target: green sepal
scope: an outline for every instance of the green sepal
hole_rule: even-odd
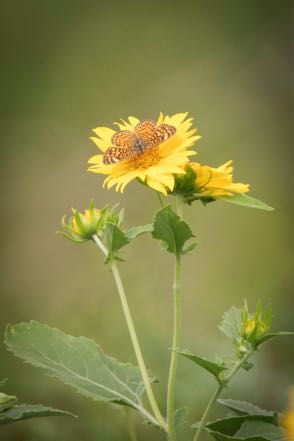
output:
[[[273,211],[274,209],[268,205],[261,201],[257,199],[242,193],[235,194],[231,196],[222,196],[221,199],[230,203],[231,203],[251,208],[259,209],[267,211]]]
[[[224,363],[220,364],[209,360],[203,357],[198,356],[186,349],[176,349],[175,352],[185,357],[204,369],[214,376],[214,377],[218,382],[223,383],[221,374],[228,368],[223,364]]]
[[[186,173],[183,175],[176,175],[175,177],[175,181],[174,188],[171,194],[182,195],[183,199],[186,203],[186,198],[193,195],[193,194],[195,190],[195,184],[196,174],[193,169],[189,166],[187,166],[185,170]]]
[[[15,406],[0,414],[0,425],[11,423],[22,420],[29,419],[37,417],[52,416],[69,416],[77,418],[77,416],[69,412],[64,411],[45,406],[39,404],[35,405],[25,404],[21,404]]]
[[[190,228],[188,224],[182,220],[180,218],[172,209],[170,205],[167,205],[159,210],[156,214],[155,219],[153,225],[153,230],[152,234],[153,238],[160,240],[167,251],[176,255],[177,256],[183,255],[188,250],[183,247],[187,241],[192,238],[195,237]]]
[[[110,222],[106,222],[106,226],[104,234],[104,238],[106,242],[108,250],[108,255],[105,262],[110,263],[116,260],[120,260],[117,254],[118,251],[130,242],[130,241],[124,232],[116,225]]]

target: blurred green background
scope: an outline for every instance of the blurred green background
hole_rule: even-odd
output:
[[[199,204],[185,210],[185,216],[199,236],[199,245],[195,254],[184,259],[183,282],[183,346],[207,357],[230,353],[230,345],[216,328],[221,316],[232,304],[240,306],[246,296],[252,309],[259,298],[274,305],[274,330],[293,330],[292,228],[291,99],[291,1],[252,0],[131,2],[99,1],[30,1],[1,1],[1,169],[2,191],[0,332],[2,336],[8,323],[34,319],[71,333],[95,338],[107,352],[124,361],[134,361],[134,356],[112,278],[97,249],[90,244],[77,246],[56,236],[61,216],[73,206],[83,209],[94,196],[97,206],[119,203],[125,207],[127,226],[150,222],[159,203],[153,193],[133,182],[123,195],[101,189],[102,177],[87,173],[87,159],[97,151],[89,139],[92,128],[132,115],[144,118],[156,117],[159,111],[170,114],[186,110],[193,116],[202,138],[197,145],[199,162],[217,166],[231,158],[235,163],[235,180],[251,184],[251,194],[276,207],[274,212],[255,211],[219,202],[204,207]],[[22,402],[42,403],[72,411],[80,416],[79,420],[46,418],[3,426],[0,431],[2,441],[128,441],[124,413],[112,407],[90,401],[53,379],[15,358],[0,345],[0,378],[9,377],[5,392],[17,394]],[[161,381],[156,388],[158,396],[164,397],[171,341],[173,259],[148,237],[141,237],[123,252],[128,261],[120,266],[148,366]],[[240,375],[226,394],[236,399],[248,399],[263,407],[282,410],[286,407],[293,363],[290,337],[267,343],[255,357],[256,369]],[[197,421],[214,384],[210,377],[186,360],[181,360],[178,372],[177,406],[190,406],[189,423]],[[162,441],[164,435],[142,425],[138,417],[136,427],[140,441]],[[188,428],[181,441],[191,440],[191,433]]]

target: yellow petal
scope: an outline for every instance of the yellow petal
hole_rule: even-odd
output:
[[[104,142],[110,145],[111,145],[111,141],[112,137],[116,132],[114,130],[107,127],[98,127],[94,129],[93,128],[94,133],[98,135]]]
[[[91,140],[95,143],[97,147],[99,147],[101,151],[105,152],[111,145],[111,143],[110,142],[106,142],[103,140],[99,138],[94,137],[90,137]]]

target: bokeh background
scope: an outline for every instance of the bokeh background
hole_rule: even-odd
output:
[[[34,319],[71,333],[95,338],[108,353],[123,361],[135,361],[124,320],[111,275],[97,249],[91,244],[75,245],[57,236],[61,216],[73,206],[83,209],[94,196],[97,206],[119,203],[125,208],[127,226],[150,222],[159,205],[154,193],[133,182],[123,195],[101,189],[102,177],[86,172],[88,158],[97,151],[89,139],[93,127],[110,124],[119,118],[134,115],[144,118],[156,117],[159,111],[171,114],[189,110],[202,137],[197,146],[199,162],[217,166],[229,159],[235,160],[235,180],[251,184],[251,194],[276,207],[274,212],[257,211],[219,202],[204,207],[199,204],[185,210],[185,216],[199,237],[199,245],[195,254],[184,259],[183,282],[183,346],[207,357],[231,353],[230,345],[217,328],[221,315],[233,304],[240,307],[245,296],[253,309],[258,299],[274,304],[274,330],[293,330],[293,280],[291,274],[293,259],[291,120],[292,115],[291,66],[291,1],[263,0],[159,1],[29,1],[1,1],[1,192],[1,267],[0,332],[2,336],[8,323]],[[46,418],[3,426],[0,431],[2,441],[125,441],[129,440],[123,412],[77,395],[69,388],[13,357],[1,344],[0,349],[0,378],[10,377],[4,392],[17,394],[21,402],[43,403],[79,414],[80,419]],[[129,300],[148,365],[161,381],[156,387],[159,398],[165,394],[171,339],[173,258],[159,249],[159,244],[146,236],[140,238],[124,251],[127,262],[120,265]],[[246,399],[268,409],[285,410],[293,365],[291,337],[267,343],[255,357],[256,369],[240,375],[225,394],[237,399]],[[177,407],[190,406],[189,423],[197,421],[214,384],[210,377],[186,360],[181,360],[178,373]],[[165,437],[154,429],[143,426],[138,417],[136,427],[140,441],[160,441]],[[188,428],[181,441],[192,439]]]

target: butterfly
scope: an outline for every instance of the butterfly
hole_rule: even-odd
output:
[[[113,146],[108,148],[103,155],[103,164],[111,164],[116,163],[130,159],[133,157],[144,153],[147,148],[158,146],[176,133],[176,128],[167,124],[161,124],[157,125],[153,120],[143,120],[135,126],[133,131],[125,130],[115,133],[111,140]]]

